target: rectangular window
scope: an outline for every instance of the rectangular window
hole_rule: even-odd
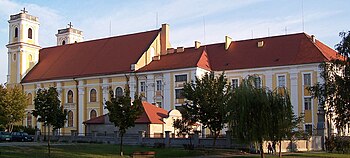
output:
[[[239,86],[239,82],[238,79],[232,79],[232,89],[234,89],[238,87]]]
[[[259,76],[255,78],[254,82],[254,86],[257,88],[262,88],[261,76],[260,78]]]
[[[311,136],[312,132],[312,125],[310,124],[306,124],[305,127],[305,132],[309,133]]]
[[[285,76],[278,76],[278,87],[286,87],[286,83]]]
[[[145,92],[146,90],[146,83],[142,81],[141,83],[140,81],[140,90],[141,92]]]
[[[175,89],[175,93],[176,97],[175,95],[176,99],[184,99],[183,93],[183,89]]]
[[[161,91],[162,89],[162,81],[161,80],[157,80],[156,83],[156,91]]]
[[[304,110],[311,110],[311,98],[304,98]]]
[[[175,82],[187,82],[187,75],[185,74],[183,75],[175,75]]]
[[[303,75],[304,81],[304,85],[309,86],[311,86],[311,74],[305,74]]]

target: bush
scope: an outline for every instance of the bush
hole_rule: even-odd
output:
[[[344,154],[345,153],[350,153],[350,137],[348,136],[338,136],[337,138],[336,136],[334,140],[335,144],[335,145],[337,152],[340,152]]]
[[[336,136],[338,137],[331,136],[328,140],[326,137],[326,143],[325,141],[326,148],[328,152],[333,152],[335,149],[338,153],[340,152],[344,154],[345,153],[350,153],[350,137],[348,136]]]

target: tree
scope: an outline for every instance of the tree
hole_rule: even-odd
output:
[[[256,87],[255,82],[258,77],[253,75],[243,80],[239,87],[234,89],[229,112],[230,114],[230,120],[229,125],[234,134],[240,141],[248,143],[259,143],[261,157],[264,157],[263,145],[263,141],[268,140],[272,140],[276,144],[277,140],[281,144],[281,140],[292,137],[295,130],[298,126],[302,117],[296,117],[293,112],[291,101],[287,90],[283,88],[279,88],[273,91],[263,87]],[[280,147],[279,155],[281,158],[281,146]]]
[[[110,91],[111,99],[111,100],[106,102],[106,107],[109,111],[108,116],[109,116],[109,120],[114,123],[115,126],[119,128],[119,135],[121,139],[120,148],[120,155],[123,156],[123,137],[126,132],[127,129],[135,126],[135,121],[142,113],[142,106],[141,97],[139,97],[136,93],[135,96],[134,101],[131,101],[129,86],[128,83],[125,88],[125,92],[123,96],[117,97],[114,96],[113,91]]]
[[[12,132],[13,127],[14,123],[21,121],[25,116],[25,109],[27,106],[27,97],[25,93],[18,87],[17,86],[10,88],[9,87],[5,88],[4,86],[0,85],[0,122],[7,128],[9,132]]]
[[[187,110],[182,107],[178,109],[181,113],[183,118],[174,120],[173,125],[174,128],[178,130],[177,136],[185,135],[189,135],[188,136],[190,142],[189,146],[187,146],[184,148],[188,147],[188,149],[193,149],[191,134],[192,131],[193,133],[193,126],[195,122],[192,121],[191,116]]]
[[[350,31],[346,32],[340,32],[339,34],[342,39],[339,44],[335,46],[338,53],[340,55],[330,61],[323,62],[320,66],[321,71],[321,77],[324,82],[322,83],[318,83],[308,89],[311,91],[313,97],[318,98],[321,106],[320,109],[326,111],[328,117],[327,117],[330,123],[332,119],[331,115],[335,116],[335,124],[338,129],[343,129],[350,120],[350,71]],[[328,132],[330,134],[331,130],[330,128]]]
[[[38,121],[43,123],[44,125],[48,127],[48,156],[50,157],[50,128],[52,125],[53,129],[58,129],[63,127],[66,119],[67,114],[67,110],[63,110],[62,106],[60,106],[60,102],[56,88],[52,87],[48,88],[50,89],[39,89],[36,96],[34,100],[35,110],[32,112],[34,116],[38,118]]]
[[[187,110],[193,119],[192,122],[198,122],[202,123],[204,127],[209,129],[214,136],[213,146],[215,146],[216,140],[220,132],[223,128],[227,122],[227,109],[231,95],[231,87],[228,83],[224,73],[217,77],[214,76],[214,73],[206,73],[201,79],[197,77],[194,82],[188,83],[185,84],[183,90],[183,96],[189,100],[183,107]]]
[[[238,138],[240,141],[248,143],[257,142],[260,144],[260,149],[261,157],[264,157],[263,146],[263,141],[269,139],[269,124],[270,119],[269,117],[270,113],[270,109],[268,96],[267,89],[263,88],[259,88],[254,86],[254,81],[256,80],[256,76],[249,76],[248,78],[243,80],[239,87],[235,88],[231,102],[230,110],[230,122],[229,124],[234,136]]]
[[[278,143],[279,141],[279,157],[282,157],[281,150],[281,142],[282,140],[287,138],[292,139],[292,138],[298,130],[294,130],[299,128],[298,127],[298,126],[302,120],[303,116],[298,117],[294,114],[293,109],[293,107],[290,100],[290,97],[286,88],[285,88],[280,87],[273,91],[268,91],[268,95],[270,108],[270,122],[269,133],[270,141],[271,139],[275,145],[277,141]]]

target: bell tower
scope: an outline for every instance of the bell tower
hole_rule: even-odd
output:
[[[57,40],[57,45],[63,45],[68,44],[75,43],[83,41],[83,35],[82,31],[81,31],[77,29],[73,28],[73,26],[70,21],[67,28],[58,30],[58,33],[56,34]]]
[[[10,20],[8,21],[9,25],[9,42],[6,46],[8,49],[8,67],[7,84],[12,85],[19,84],[24,76],[28,73],[39,60],[39,51],[41,48],[38,41],[39,29],[39,22],[37,17],[30,15],[26,9],[24,8],[20,13],[10,16]]]

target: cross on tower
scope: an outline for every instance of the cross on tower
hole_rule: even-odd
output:
[[[72,28],[73,26],[71,23],[71,22],[68,24],[69,28]]]
[[[25,6],[21,11],[24,13],[28,13],[28,12],[25,8]]]

